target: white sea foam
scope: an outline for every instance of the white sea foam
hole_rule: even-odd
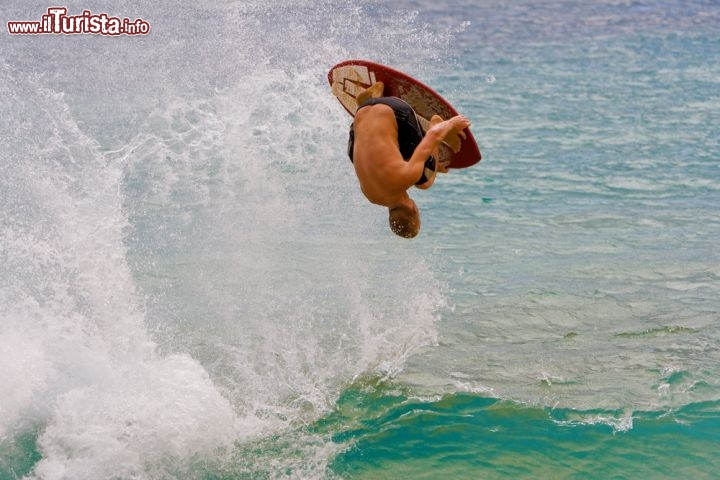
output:
[[[121,13],[147,17],[154,34],[145,38],[75,38],[83,55],[60,49],[61,37],[39,38],[0,60],[3,140],[0,194],[4,204],[0,227],[0,365],[0,439],[10,439],[28,429],[38,430],[37,447],[42,457],[29,475],[35,479],[172,478],[189,474],[195,462],[221,461],[246,441],[263,442],[271,433],[291,430],[327,412],[342,387],[365,372],[394,376],[418,347],[435,342],[435,319],[443,301],[430,268],[389,233],[382,209],[364,204],[343,148],[349,120],[330,95],[323,75],[333,63],[351,56],[391,57],[399,40],[417,48],[442,36],[422,34],[411,16],[365,23],[351,20],[373,14],[374,4],[340,11],[328,2],[218,4],[181,7],[166,2],[138,12],[132,3],[114,5]],[[302,457],[269,459],[264,467],[247,460],[248,467],[277,473],[286,469],[319,471],[335,450],[313,435],[293,434]],[[93,55],[108,48],[116,55],[104,69]],[[392,249],[378,254],[378,237]],[[32,72],[42,62],[52,75]],[[25,66],[18,53],[37,62]]]

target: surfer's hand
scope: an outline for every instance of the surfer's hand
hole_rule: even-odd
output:
[[[455,130],[459,132],[470,126],[471,124],[468,118],[463,115],[456,115],[447,121],[452,123]],[[464,134],[462,138],[465,138]]]
[[[456,153],[460,150],[462,141],[467,137],[464,130],[470,126],[470,121],[464,115],[458,115],[436,125],[436,127],[440,129],[441,137],[446,144]]]
[[[460,150],[462,140],[466,139],[466,135],[463,129],[470,127],[470,122],[464,115],[458,115],[447,120],[439,122],[430,128],[437,131],[441,139],[456,153]]]

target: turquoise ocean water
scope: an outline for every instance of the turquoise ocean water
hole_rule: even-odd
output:
[[[718,478],[720,466],[720,4],[713,0],[521,0],[357,2],[297,1],[65,2],[70,15],[88,10],[148,21],[149,36],[2,35],[0,63],[0,479],[163,479]],[[479,165],[442,176],[432,189],[414,194],[423,215],[423,231],[411,242],[391,235],[383,210],[364,201],[345,153],[349,118],[330,93],[325,76],[331,65],[348,58],[364,58],[391,65],[427,82],[470,118],[484,157]],[[2,2],[1,21],[39,20],[51,5],[33,0]]]

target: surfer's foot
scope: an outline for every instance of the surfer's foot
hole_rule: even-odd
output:
[[[379,98],[383,96],[384,88],[383,82],[376,82],[368,88],[359,93],[356,97],[356,101],[357,105],[360,105],[366,101],[372,98]]]
[[[449,160],[437,160],[438,159],[446,157],[442,155],[441,156],[439,147],[433,151],[433,155],[438,162],[436,169],[438,173],[447,173],[450,162]],[[430,120],[430,128],[438,124],[443,122],[443,118],[438,115],[433,115]]]

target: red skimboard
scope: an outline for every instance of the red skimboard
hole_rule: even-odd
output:
[[[426,131],[429,127],[429,119],[436,114],[446,120],[459,114],[449,103],[433,90],[421,82],[401,72],[380,64],[363,60],[347,60],[332,67],[328,74],[328,79],[333,93],[350,115],[354,116],[357,109],[356,97],[358,93],[379,81],[384,83],[384,95],[398,97],[410,104],[417,114],[422,127]],[[451,159],[450,168],[465,168],[478,163],[481,159],[481,153],[473,136],[469,129],[465,129],[466,139],[462,142],[460,152],[454,153],[447,145],[442,144],[440,148],[440,160]]]

